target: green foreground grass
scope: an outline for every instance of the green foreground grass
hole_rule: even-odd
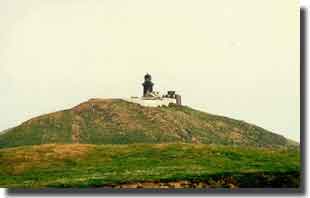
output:
[[[52,144],[47,145],[25,146],[12,148],[0,149],[0,187],[7,187],[11,188],[16,187],[36,188],[49,187],[101,187],[107,185],[148,181],[178,181],[182,180],[199,181],[212,181],[224,177],[233,177],[238,187],[256,187],[274,185],[269,182],[275,179],[278,175],[281,180],[275,182],[281,186],[298,187],[299,183],[300,159],[300,154],[298,149],[276,149],[222,146],[217,145],[193,144],[147,144],[113,145],[67,144],[62,145]],[[258,177],[262,177],[262,175],[270,175],[263,181],[267,184],[262,184],[256,181]]]

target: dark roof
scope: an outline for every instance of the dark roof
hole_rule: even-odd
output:
[[[148,73],[143,77],[146,79],[151,79],[151,75]]]

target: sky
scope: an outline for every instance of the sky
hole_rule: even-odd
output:
[[[230,117],[252,123],[299,142],[300,135],[299,20],[299,6],[296,0],[155,0],[29,0],[0,0],[0,89],[1,93],[0,106],[0,131],[17,125],[33,117],[47,113],[70,108],[91,98],[120,98],[134,96],[141,96],[143,77],[147,71],[153,76],[154,89],[164,94],[167,90],[176,90],[182,97],[183,104],[206,112]]]

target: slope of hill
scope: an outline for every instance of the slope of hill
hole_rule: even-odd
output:
[[[71,109],[57,112],[37,117],[27,121],[3,134],[0,134],[0,148],[11,147],[25,145],[48,144],[53,143],[64,144],[69,143],[92,144],[118,144],[141,143],[170,143],[175,142],[196,143],[248,146],[265,147],[279,147],[293,145],[286,138],[249,123],[220,116],[210,114],[195,110],[185,106],[180,106],[172,105],[168,107],[145,107],[119,99],[92,99]]]
[[[155,188],[194,188],[217,187],[233,188],[240,187],[299,187],[300,167],[299,151],[291,148],[271,148],[239,147],[198,144],[146,144],[110,145],[64,144],[66,145],[45,144],[47,145],[25,146],[10,148],[0,149],[0,187],[22,187],[26,188],[53,187],[90,187]]]

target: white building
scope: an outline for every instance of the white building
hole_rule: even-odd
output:
[[[171,102],[172,103],[176,104],[176,99],[172,98],[156,98],[154,99],[141,97],[141,98],[136,97],[133,97],[129,98],[124,98],[123,100],[134,103],[140,104],[141,106],[152,107],[168,106]]]

